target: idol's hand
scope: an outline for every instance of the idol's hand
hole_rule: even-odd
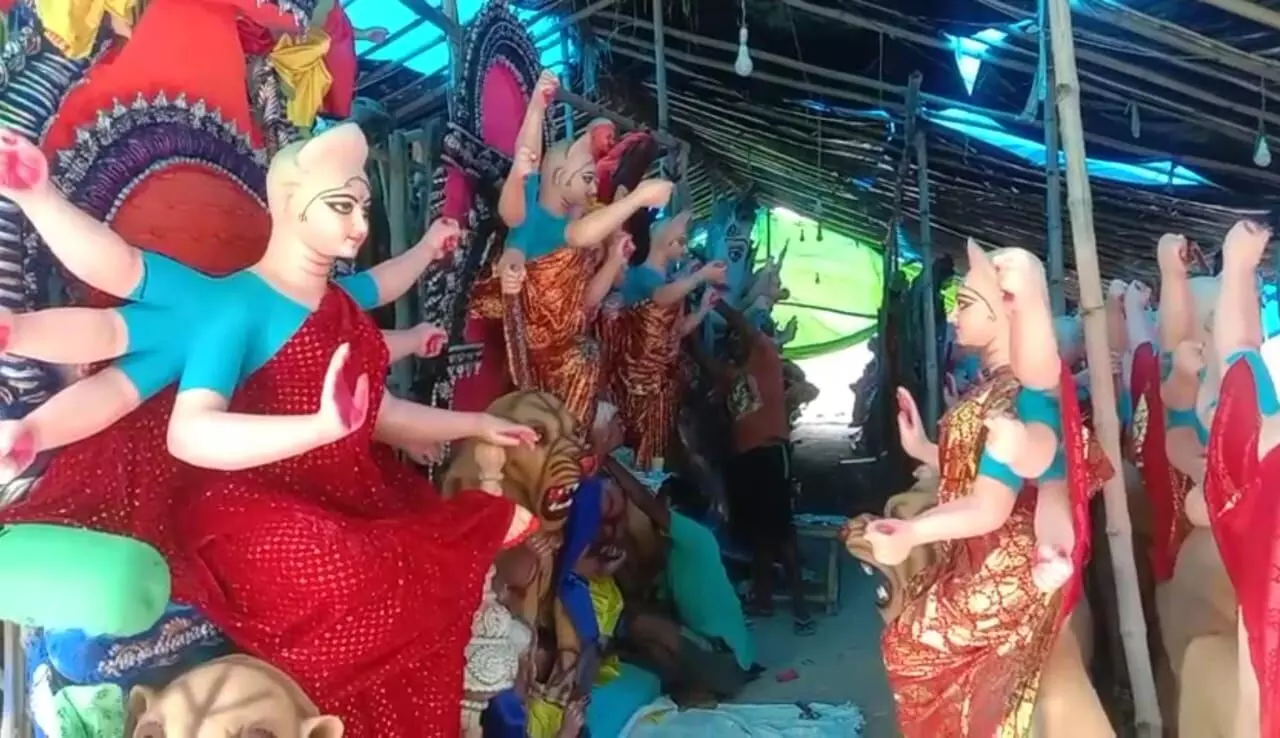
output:
[[[1127,287],[1124,298],[1124,304],[1127,312],[1140,312],[1145,310],[1149,304],[1152,294],[1151,288],[1141,281],[1132,281]]]
[[[1166,234],[1160,238],[1157,247],[1157,259],[1161,273],[1167,277],[1186,277],[1188,270],[1188,266],[1196,257],[1191,243],[1183,234]]]
[[[1127,292],[1128,286],[1123,280],[1113,279],[1109,285],[1107,298],[1110,300],[1121,301]]]
[[[635,251],[635,245],[633,240],[630,235],[623,231],[619,231],[611,235],[607,243],[609,256],[616,263],[626,263],[631,258]]]
[[[27,140],[12,130],[0,128],[0,195],[20,204],[23,199],[51,190],[50,186],[48,162],[43,152],[32,142]]]
[[[350,356],[350,344],[342,344],[333,354],[325,376],[322,392],[320,409],[315,417],[323,436],[331,442],[345,437],[363,425],[367,418],[369,406],[369,380],[367,374],[361,374],[353,385],[345,376],[345,368]]]
[[[1223,245],[1223,269],[1254,270],[1260,262],[1272,234],[1269,226],[1247,219],[1237,222],[1227,233]]]
[[[862,536],[871,545],[874,558],[880,564],[886,566],[897,566],[907,559],[915,545],[912,527],[910,521],[891,519],[882,519],[868,524]]]
[[[705,281],[714,284],[721,284],[725,283],[727,276],[727,265],[722,261],[713,261],[699,268],[698,275]]]
[[[1074,573],[1074,566],[1068,552],[1060,546],[1042,544],[1037,547],[1035,562],[1032,569],[1032,576],[1033,582],[1038,589],[1045,593],[1053,593],[1066,584]]]
[[[897,391],[897,397],[898,407],[897,420],[901,443],[904,451],[914,458],[920,459],[924,452],[928,439],[923,426],[923,422],[913,397],[907,389],[899,387]]]
[[[523,254],[513,249],[506,249],[494,269],[499,276],[500,290],[503,295],[510,296],[518,295],[523,289],[526,273]]]
[[[544,69],[541,73],[535,87],[534,93],[531,100],[531,104],[540,104],[544,106],[548,105],[553,101],[560,84],[558,77],[554,72],[548,69]]]
[[[1010,415],[999,414],[989,416],[983,420],[987,433],[984,449],[994,460],[1006,465],[1013,465],[1026,449],[1027,429],[1021,421]]]
[[[427,442],[413,448],[402,448],[401,450],[414,462],[421,465],[432,465],[440,463],[443,459],[443,445],[438,442]]]
[[[429,323],[421,323],[411,329],[415,334],[417,348],[414,353],[421,358],[432,358],[440,355],[447,345],[448,339],[448,333],[443,328]]]
[[[1023,249],[1009,249],[995,254],[991,259],[997,273],[998,283],[1006,301],[1015,309],[1034,306],[1035,300],[1047,305],[1047,288],[1042,264],[1029,252]]]
[[[585,723],[586,708],[589,702],[589,696],[583,696],[571,701],[565,708],[560,729],[557,734],[558,738],[578,738]]]
[[[502,447],[512,447],[519,446],[532,447],[538,440],[538,433],[530,427],[518,424],[487,413],[479,413],[477,417],[476,429],[472,436],[487,443]]]
[[[423,238],[423,242],[433,255],[433,261],[446,257],[456,249],[460,242],[463,232],[458,222],[452,218],[442,217],[432,222]]]
[[[2,420],[0,424],[0,485],[7,484],[20,476],[35,460],[37,445],[33,431],[21,420]]]
[[[376,27],[367,30],[365,34],[365,38],[372,43],[379,44],[385,42],[389,35],[388,29],[381,27]]]

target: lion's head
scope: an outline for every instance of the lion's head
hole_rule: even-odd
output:
[[[594,462],[580,442],[576,421],[557,398],[547,393],[535,391],[519,391],[499,398],[488,409],[489,413],[533,428],[540,437],[532,448],[519,447],[507,449],[502,485],[506,497],[534,512],[541,521],[543,531],[558,533],[563,529],[581,479],[593,470]],[[469,440],[462,443],[446,473],[442,488],[446,496],[478,486],[479,470],[475,454],[477,441]]]

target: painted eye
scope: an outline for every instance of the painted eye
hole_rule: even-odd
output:
[[[133,738],[166,738],[164,726],[159,720],[151,719],[139,724],[135,729],[133,733]]]
[[[277,738],[277,734],[273,731],[267,728],[259,726],[255,726],[249,728],[245,734],[244,738]]]
[[[326,201],[326,205],[335,212],[342,215],[349,215],[354,211],[354,207],[351,202],[343,200],[335,200],[331,201]]]

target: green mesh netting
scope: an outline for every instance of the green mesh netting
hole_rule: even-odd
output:
[[[781,273],[782,282],[791,293],[790,298],[774,307],[773,316],[780,327],[795,317],[798,328],[795,338],[783,348],[786,359],[799,360],[834,352],[862,343],[875,334],[883,294],[882,257],[877,245],[822,227],[822,241],[818,241],[817,223],[788,212],[761,208],[753,232],[757,265],[787,249]],[[901,269],[910,281],[922,271],[920,262],[906,262]],[[944,302],[949,313],[954,303],[956,285],[948,284],[943,287]]]

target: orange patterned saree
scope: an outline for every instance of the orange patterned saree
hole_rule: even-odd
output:
[[[936,543],[936,563],[918,574],[907,585],[905,610],[885,628],[881,645],[902,731],[907,738],[1000,738],[1029,736],[1040,671],[1050,653],[1059,625],[1079,587],[1076,581],[1057,594],[1043,594],[1033,583],[1031,574],[1036,552],[1034,529],[1036,490],[1025,486],[1005,525],[986,536]],[[1011,413],[1019,385],[1010,370],[996,371],[947,412],[940,425],[939,451],[940,465],[939,504],[950,502],[970,494],[985,440],[984,418],[993,413]],[[1090,464],[1076,405],[1064,402],[1064,429],[1069,441],[1068,467],[1077,519],[1082,516],[1093,477],[1108,470],[1094,460],[1095,472],[1083,473]],[[1087,533],[1076,520],[1077,548],[1072,558],[1080,562],[1088,549]],[[1073,398],[1073,388],[1064,388],[1063,397]]]
[[[676,377],[679,342],[676,336],[676,325],[683,314],[683,306],[680,302],[669,306],[661,306],[650,300],[635,305],[623,317],[625,335],[616,368],[613,389],[621,411],[627,445],[635,451],[638,468],[648,468],[655,459],[664,457],[674,426],[677,400]]]

